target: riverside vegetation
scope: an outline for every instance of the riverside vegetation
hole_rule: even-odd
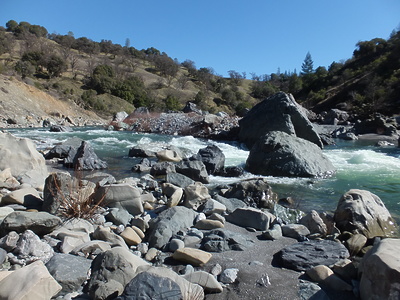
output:
[[[312,211],[305,213],[294,208],[289,199],[279,199],[263,176],[215,187],[209,186],[210,175],[239,177],[243,169],[224,167],[224,157],[219,147],[208,147],[189,157],[173,146],[156,152],[151,148],[131,148],[129,156],[141,157],[142,161],[131,169],[141,175],[117,180],[109,174],[95,171],[107,169],[107,163],[98,158],[87,141],[69,140],[44,153],[47,162],[78,170],[75,176],[59,171],[49,174],[44,157],[29,140],[17,138],[2,131],[0,152],[1,186],[0,263],[5,271],[0,273],[0,292],[3,299],[41,299],[59,298],[92,299],[136,299],[143,296],[152,299],[256,299],[260,298],[285,299],[328,297],[332,299],[397,299],[400,267],[396,255],[400,246],[396,234],[396,224],[378,196],[364,190],[350,189],[340,197],[335,213]],[[217,136],[237,136],[251,148],[246,170],[261,175],[271,172],[288,176],[329,176],[336,172],[319,150],[330,138],[319,134],[309,120],[313,116],[296,103],[293,96],[272,90],[271,94],[237,122],[221,122],[227,115],[208,115],[190,105],[189,117],[203,116],[189,132],[213,133]],[[128,97],[129,112],[136,106],[145,106],[154,111],[169,109],[168,105],[180,103],[181,107],[189,98],[162,101],[161,92],[177,90],[173,85],[175,78],[156,64],[157,56],[170,59],[155,49],[140,50],[145,59],[132,55],[137,64],[134,72],[163,78],[167,86],[159,87],[157,94],[150,94],[145,79],[116,80],[120,71],[113,63],[99,64],[85,75],[68,70],[57,71],[49,61],[61,61],[39,59],[32,74],[20,74],[27,81],[54,93],[58,87],[51,84],[55,79],[84,82],[84,89],[108,86],[108,90],[69,90],[63,97],[89,107],[97,103],[107,103],[107,97]],[[379,115],[356,123],[353,129],[348,127],[360,107],[368,115],[370,107],[361,105],[353,108],[351,119],[345,111],[332,110],[316,118],[326,123],[345,124],[330,135],[352,138],[358,134],[367,132],[382,133],[387,137],[398,138],[397,122]],[[2,36],[21,46],[24,37],[39,38],[51,43],[62,37],[75,41],[72,34],[45,39],[47,31],[39,26],[9,21]],[[208,84],[192,77],[189,86],[203,89],[193,93],[193,101],[212,112],[225,111],[239,113],[243,107],[216,100],[214,87],[206,92],[211,97],[207,103],[195,98]],[[148,111],[141,109],[133,114],[117,114],[112,123],[114,129],[139,129]],[[69,52],[84,58],[115,60],[128,50],[136,53],[127,43],[118,53],[106,52],[99,54],[66,48]],[[143,131],[164,130],[173,127],[179,133],[179,123],[187,130],[194,124],[181,121],[164,122],[161,114],[154,117],[158,122],[148,122]],[[232,71],[228,86],[235,81],[241,91],[257,86],[258,80],[250,81]],[[386,43],[374,41],[371,46],[387,45],[378,51],[382,60],[391,59],[390,50],[398,37],[397,32]],[[312,79],[313,71],[311,56],[307,55],[301,80]],[[358,73],[343,86],[354,88],[361,80]],[[370,55],[377,52],[364,49],[368,44],[359,43],[357,51]],[[209,83],[223,79],[211,73]],[[257,157],[261,157],[265,165],[260,170]],[[362,55],[356,51],[353,60],[358,62]],[[310,99],[300,97],[300,102],[311,104]],[[177,72],[190,72],[182,65]],[[42,120],[44,125],[51,125],[52,120]],[[335,102],[333,97],[319,104]],[[55,126],[54,130],[65,130],[65,126]],[[99,44],[83,38],[96,48]],[[121,108],[107,106],[103,111]],[[248,98],[249,103],[259,102],[254,98]],[[82,96],[88,91],[93,99]],[[9,67],[17,61],[10,58]],[[103,46],[113,44],[103,40]],[[274,169],[267,164],[273,160]],[[376,102],[373,111],[382,103]],[[266,87],[274,83],[265,81]],[[85,177],[85,170],[92,170]]]

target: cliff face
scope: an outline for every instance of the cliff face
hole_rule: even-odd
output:
[[[59,100],[43,91],[25,83],[19,81],[14,78],[0,75],[0,128],[11,127],[41,127],[43,120],[49,119],[54,123],[59,123],[68,122],[72,125],[82,126],[83,125],[99,125],[107,122],[93,112],[85,110],[74,103],[70,101]]]

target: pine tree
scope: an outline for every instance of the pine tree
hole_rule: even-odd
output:
[[[302,65],[301,74],[303,75],[307,75],[313,73],[313,61],[310,52],[307,52],[306,56]]]

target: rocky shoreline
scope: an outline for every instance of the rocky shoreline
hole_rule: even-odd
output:
[[[52,299],[147,299],[397,299],[400,292],[400,261],[396,258],[400,247],[398,228],[379,197],[367,191],[351,189],[340,198],[335,213],[311,211],[306,213],[295,208],[290,198],[279,199],[265,179],[255,174],[254,178],[212,188],[208,186],[210,175],[239,177],[241,168],[225,168],[223,152],[215,146],[206,147],[189,158],[172,146],[159,151],[137,147],[130,149],[129,156],[139,157],[143,160],[131,170],[140,174],[138,178],[129,177],[117,181],[104,171],[107,167],[86,141],[71,139],[55,147],[44,155],[38,153],[30,140],[16,138],[7,132],[0,132],[0,298],[6,299]],[[276,99],[273,124],[269,123],[250,142],[255,144],[279,131],[308,141],[316,153],[326,140],[314,131],[292,98],[279,94]],[[244,122],[237,126],[212,116],[220,125],[204,124],[204,115],[192,112],[189,123],[173,115],[171,119],[184,125],[175,127],[168,123],[169,134],[180,134],[177,128],[201,128],[196,132],[226,136],[233,132],[247,136]],[[304,176],[317,176],[321,170],[330,171],[330,166],[310,170],[302,167],[315,158],[305,157],[299,160],[297,148],[289,145],[281,148],[293,149],[278,154],[288,157],[280,171],[297,176],[306,169],[311,172]],[[113,120],[112,129],[157,128],[163,133],[159,125],[168,121],[155,115],[154,122],[141,120],[146,112],[141,111],[139,115],[119,115]],[[275,157],[277,145],[256,150],[266,157]],[[59,164],[75,172],[47,171],[50,162]],[[263,128],[250,120],[250,127]],[[286,113],[278,115],[282,103]],[[85,178],[83,170],[92,170]],[[337,133],[347,135],[341,128]]]

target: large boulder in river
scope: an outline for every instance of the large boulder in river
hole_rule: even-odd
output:
[[[106,162],[99,159],[90,143],[83,141],[80,146],[77,150],[75,157],[73,159],[72,163],[72,167],[76,170],[93,170],[106,169],[108,166]],[[64,164],[66,164],[66,161],[64,161]]]
[[[283,92],[279,92],[254,106],[239,122],[240,127],[239,140],[245,143],[250,150],[260,137],[271,131],[281,131],[293,136],[296,136],[302,138],[311,142],[322,148],[323,146],[322,142],[317,132],[314,128],[312,124],[308,119],[306,114],[306,110],[297,103],[291,94],[287,94]]]
[[[205,148],[200,149],[197,154],[194,157],[199,160],[203,162],[206,168],[208,174],[212,175],[221,173],[224,169],[225,161],[225,156],[220,148],[215,145],[210,145]]]
[[[254,174],[270,176],[305,177],[325,177],[333,174],[335,169],[327,157],[323,155],[322,150],[316,145],[306,140],[286,133],[281,131],[273,131],[268,133],[257,141],[251,150],[248,158],[246,162],[246,170]]]
[[[399,299],[400,291],[400,259],[397,257],[400,249],[400,239],[392,239],[384,239],[378,243],[371,249],[369,250],[362,260],[359,269],[361,276],[360,287],[361,299]]]
[[[343,194],[338,203],[334,218],[337,228],[342,231],[347,231],[355,233],[360,233],[364,235],[368,238],[372,238],[376,236],[392,236],[396,229],[396,225],[389,212],[382,201],[377,195],[365,190],[352,189]]]
[[[31,140],[23,138],[18,138],[9,133],[4,132],[0,132],[0,170],[10,168],[11,174],[22,183],[28,183],[35,188],[42,188],[44,184],[45,180],[48,175],[48,170],[44,158],[36,149],[35,145]]]

